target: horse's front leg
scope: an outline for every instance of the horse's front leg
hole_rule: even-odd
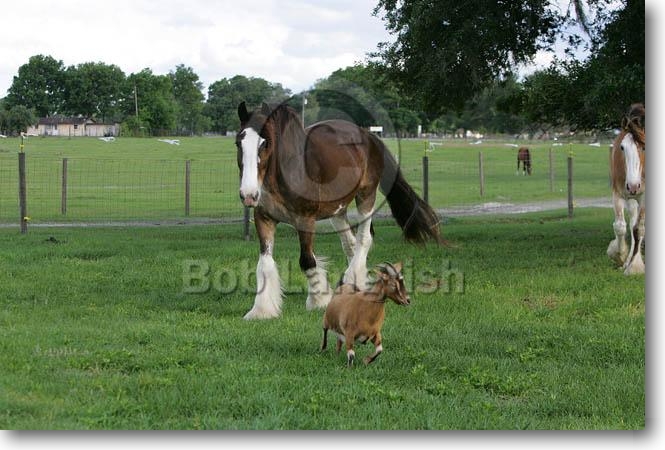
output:
[[[260,209],[255,209],[254,215],[256,228],[260,243],[260,255],[256,271],[257,287],[257,291],[253,308],[243,317],[246,319],[266,319],[280,316],[282,301],[282,292],[281,283],[277,267],[273,258],[273,251],[275,231],[277,223],[273,220],[263,214]]]
[[[623,265],[626,260],[628,253],[628,249],[625,237],[626,233],[626,224],[624,214],[625,200],[617,193],[613,192],[614,215],[615,215],[613,226],[615,237],[610,243],[607,250],[607,255],[618,264]]]
[[[300,243],[300,267],[307,277],[308,285],[308,294],[305,307],[309,310],[326,307],[330,301],[332,294],[327,278],[325,269],[321,260],[317,260],[313,252],[313,246],[315,226],[315,222],[312,220],[311,224],[307,224],[306,228],[298,227],[298,232]]]
[[[631,237],[631,244],[629,256],[624,267],[624,273],[627,275],[640,274],[645,273],[645,265],[643,260],[641,251],[645,233],[645,203],[643,195],[638,202],[634,201],[629,202],[629,211],[631,219],[630,223]]]

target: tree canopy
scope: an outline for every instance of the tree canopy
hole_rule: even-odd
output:
[[[395,37],[395,42],[381,44],[375,55],[404,94],[413,98],[421,109],[433,116],[452,111],[461,112],[469,101],[490,85],[511,75],[523,64],[530,62],[538,50],[552,50],[556,40],[567,43],[568,58],[525,79],[522,105],[527,116],[553,125],[566,121],[575,127],[594,128],[606,126],[614,122],[631,102],[644,101],[645,33],[644,0],[623,0],[619,2],[607,0],[570,0],[569,8],[562,11],[555,0],[524,0],[514,1],[472,0],[461,2],[454,0],[379,0],[375,13],[383,18],[387,28]],[[576,61],[573,49],[585,45],[590,51],[590,57],[584,61]],[[534,108],[546,109],[543,103],[535,103],[537,97],[550,104],[547,113],[558,117],[539,117]],[[571,89],[581,95],[568,95]],[[567,104],[564,98],[576,100]]]
[[[286,101],[300,109],[306,96],[305,122],[341,117],[365,127],[383,124],[385,133],[414,134],[420,124],[425,132],[445,133],[463,129],[515,134],[527,130],[599,130],[617,126],[628,105],[645,100],[645,0],[570,0],[567,9],[555,0],[467,0],[379,0],[374,13],[382,18],[396,41],[383,44],[365,62],[339,69],[314,84],[311,90],[295,95],[280,83],[241,74],[211,82],[205,96],[204,87],[193,68],[180,64],[167,74],[154,74],[150,68],[126,76],[118,66],[101,62],[88,62],[68,67],[51,56],[36,55],[20,66],[5,99],[0,103],[0,129],[14,133],[19,125],[35,121],[35,117],[70,115],[124,123],[123,130],[133,135],[196,134],[208,131],[223,133],[238,129],[237,106],[243,100],[251,106]],[[526,76],[518,74],[539,50],[552,50],[555,43],[566,45],[567,54],[557,57],[552,64]],[[580,58],[575,49],[585,48],[587,56]]]

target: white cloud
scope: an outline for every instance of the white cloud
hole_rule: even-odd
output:
[[[301,1],[246,0],[242,1],[167,0],[160,2],[144,0],[120,0],[104,3],[93,3],[81,0],[62,0],[55,2],[25,0],[21,2],[3,2],[3,25],[0,30],[0,97],[4,96],[20,66],[35,54],[50,55],[67,66],[92,61],[118,65],[127,75],[149,67],[157,74],[167,73],[181,63],[193,68],[206,86],[219,79],[236,75],[257,76],[280,83],[296,92],[308,88],[317,80],[337,69],[364,59],[366,53],[375,50],[378,42],[389,39],[381,20],[371,15],[375,0]]]

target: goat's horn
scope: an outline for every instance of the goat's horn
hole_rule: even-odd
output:
[[[389,276],[396,277],[398,276],[398,273],[394,266],[390,263],[389,262],[385,262],[385,263],[379,265],[380,270],[385,273],[389,275]]]

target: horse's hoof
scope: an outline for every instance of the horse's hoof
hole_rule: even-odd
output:
[[[634,259],[632,263],[628,265],[624,271],[625,276],[626,275],[633,275],[644,274],[645,272],[645,266],[644,262],[640,259]]]
[[[326,292],[320,292],[315,294],[309,294],[306,301],[306,306],[305,304],[307,310],[324,309],[326,308],[332,297],[332,293]]]
[[[621,252],[618,243],[616,239],[611,241],[608,247],[607,252],[607,256],[612,260],[619,265],[623,265],[625,263],[627,255],[627,251]]]
[[[270,319],[279,317],[280,313],[279,311],[267,311],[263,309],[253,308],[244,316],[244,320],[259,320]]]

